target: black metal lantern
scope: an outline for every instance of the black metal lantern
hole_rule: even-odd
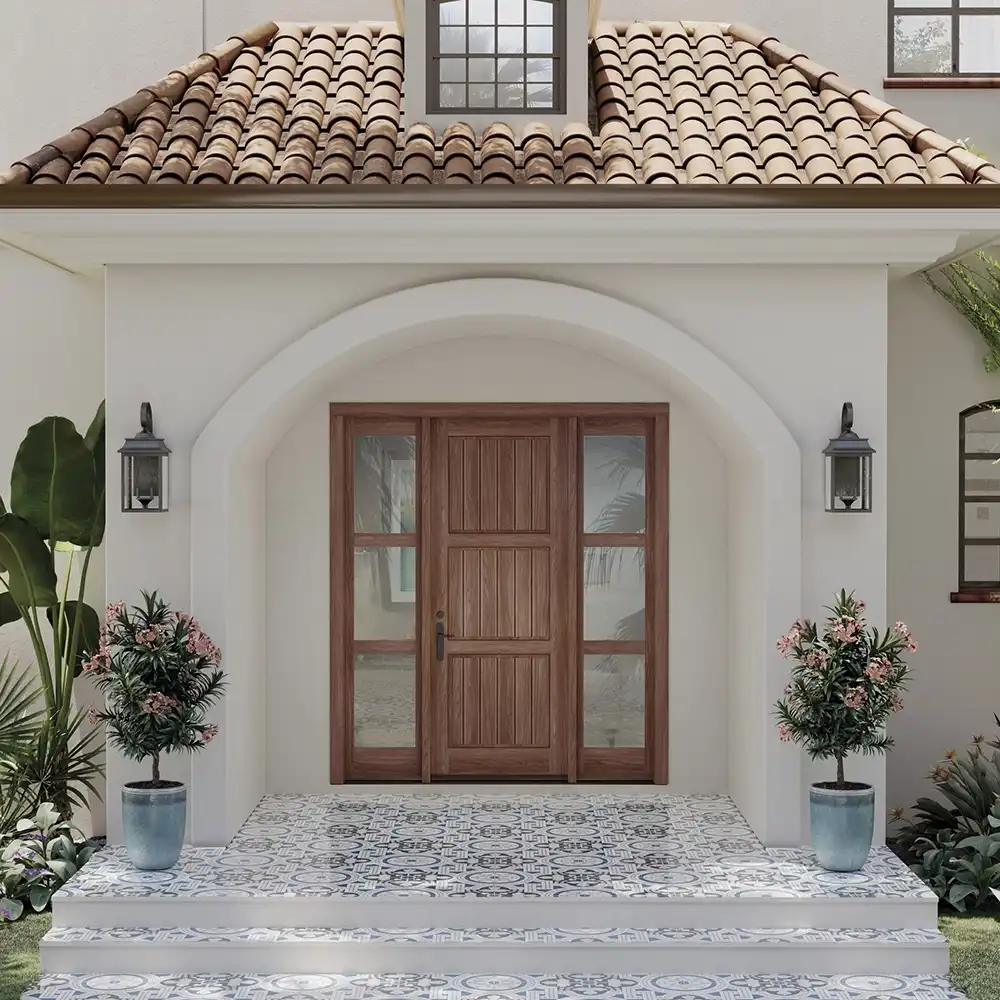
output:
[[[853,431],[854,414],[852,402],[843,404],[840,436],[830,441],[825,451],[827,489],[826,511],[831,512],[872,512],[872,457],[875,453],[868,440],[860,437]]]
[[[154,435],[151,405],[145,401],[141,406],[140,416],[141,432],[134,437],[127,439],[119,452],[122,457],[122,511],[161,512],[168,510],[168,467],[170,451],[163,440]]]

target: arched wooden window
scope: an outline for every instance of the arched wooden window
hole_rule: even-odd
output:
[[[963,411],[960,417],[959,593],[979,594],[987,592],[1000,592],[1000,399],[979,404]]]
[[[433,112],[517,113],[564,112],[565,99],[566,0],[429,0],[427,31],[427,109]]]

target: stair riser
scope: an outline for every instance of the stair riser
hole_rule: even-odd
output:
[[[695,898],[666,900],[579,899],[432,899],[415,897],[353,898],[316,898],[294,897],[226,898],[206,897],[148,898],[55,897],[53,910],[55,926],[107,928],[118,927],[196,927],[200,928],[267,927],[303,928],[361,926],[484,928],[589,927],[658,927],[665,928],[728,927],[780,928],[811,927],[822,929],[881,928],[918,929],[937,927],[937,901],[876,898],[834,899],[740,898],[734,899]]]
[[[407,944],[332,944],[328,942],[135,944],[127,942],[88,944],[55,943],[42,945],[42,966],[45,973],[109,974],[376,974],[385,973],[498,975],[526,968],[549,974],[713,975],[730,974],[866,975],[947,974],[948,946],[847,944],[815,945],[720,944],[610,945],[439,944],[430,942]]]

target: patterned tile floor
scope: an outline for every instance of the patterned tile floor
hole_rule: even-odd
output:
[[[279,896],[574,897],[607,898],[775,896],[790,898],[829,897],[881,897],[933,900],[933,894],[887,848],[876,849],[862,873],[840,874],[820,870],[808,849],[764,849],[732,801],[726,796],[674,796],[627,790],[589,794],[480,792],[465,794],[424,792],[376,794],[346,790],[331,796],[266,796],[226,849],[187,849],[178,867],[164,873],[133,870],[121,848],[104,849],[60,891],[60,896],[221,896],[236,897]]]
[[[133,975],[99,976],[50,975],[24,995],[24,1000],[242,1000],[780,1000],[964,1000],[963,995],[952,989],[945,978],[930,976],[862,976],[808,977],[785,975],[761,976],[555,976],[503,975],[430,976],[424,975],[337,976],[331,975],[231,976],[143,976]]]

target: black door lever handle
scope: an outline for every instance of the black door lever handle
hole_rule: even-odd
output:
[[[443,622],[439,621],[436,624],[436,657],[439,662],[443,662],[445,657],[445,652],[444,643],[445,639],[453,639],[454,635],[445,633],[445,628]]]

